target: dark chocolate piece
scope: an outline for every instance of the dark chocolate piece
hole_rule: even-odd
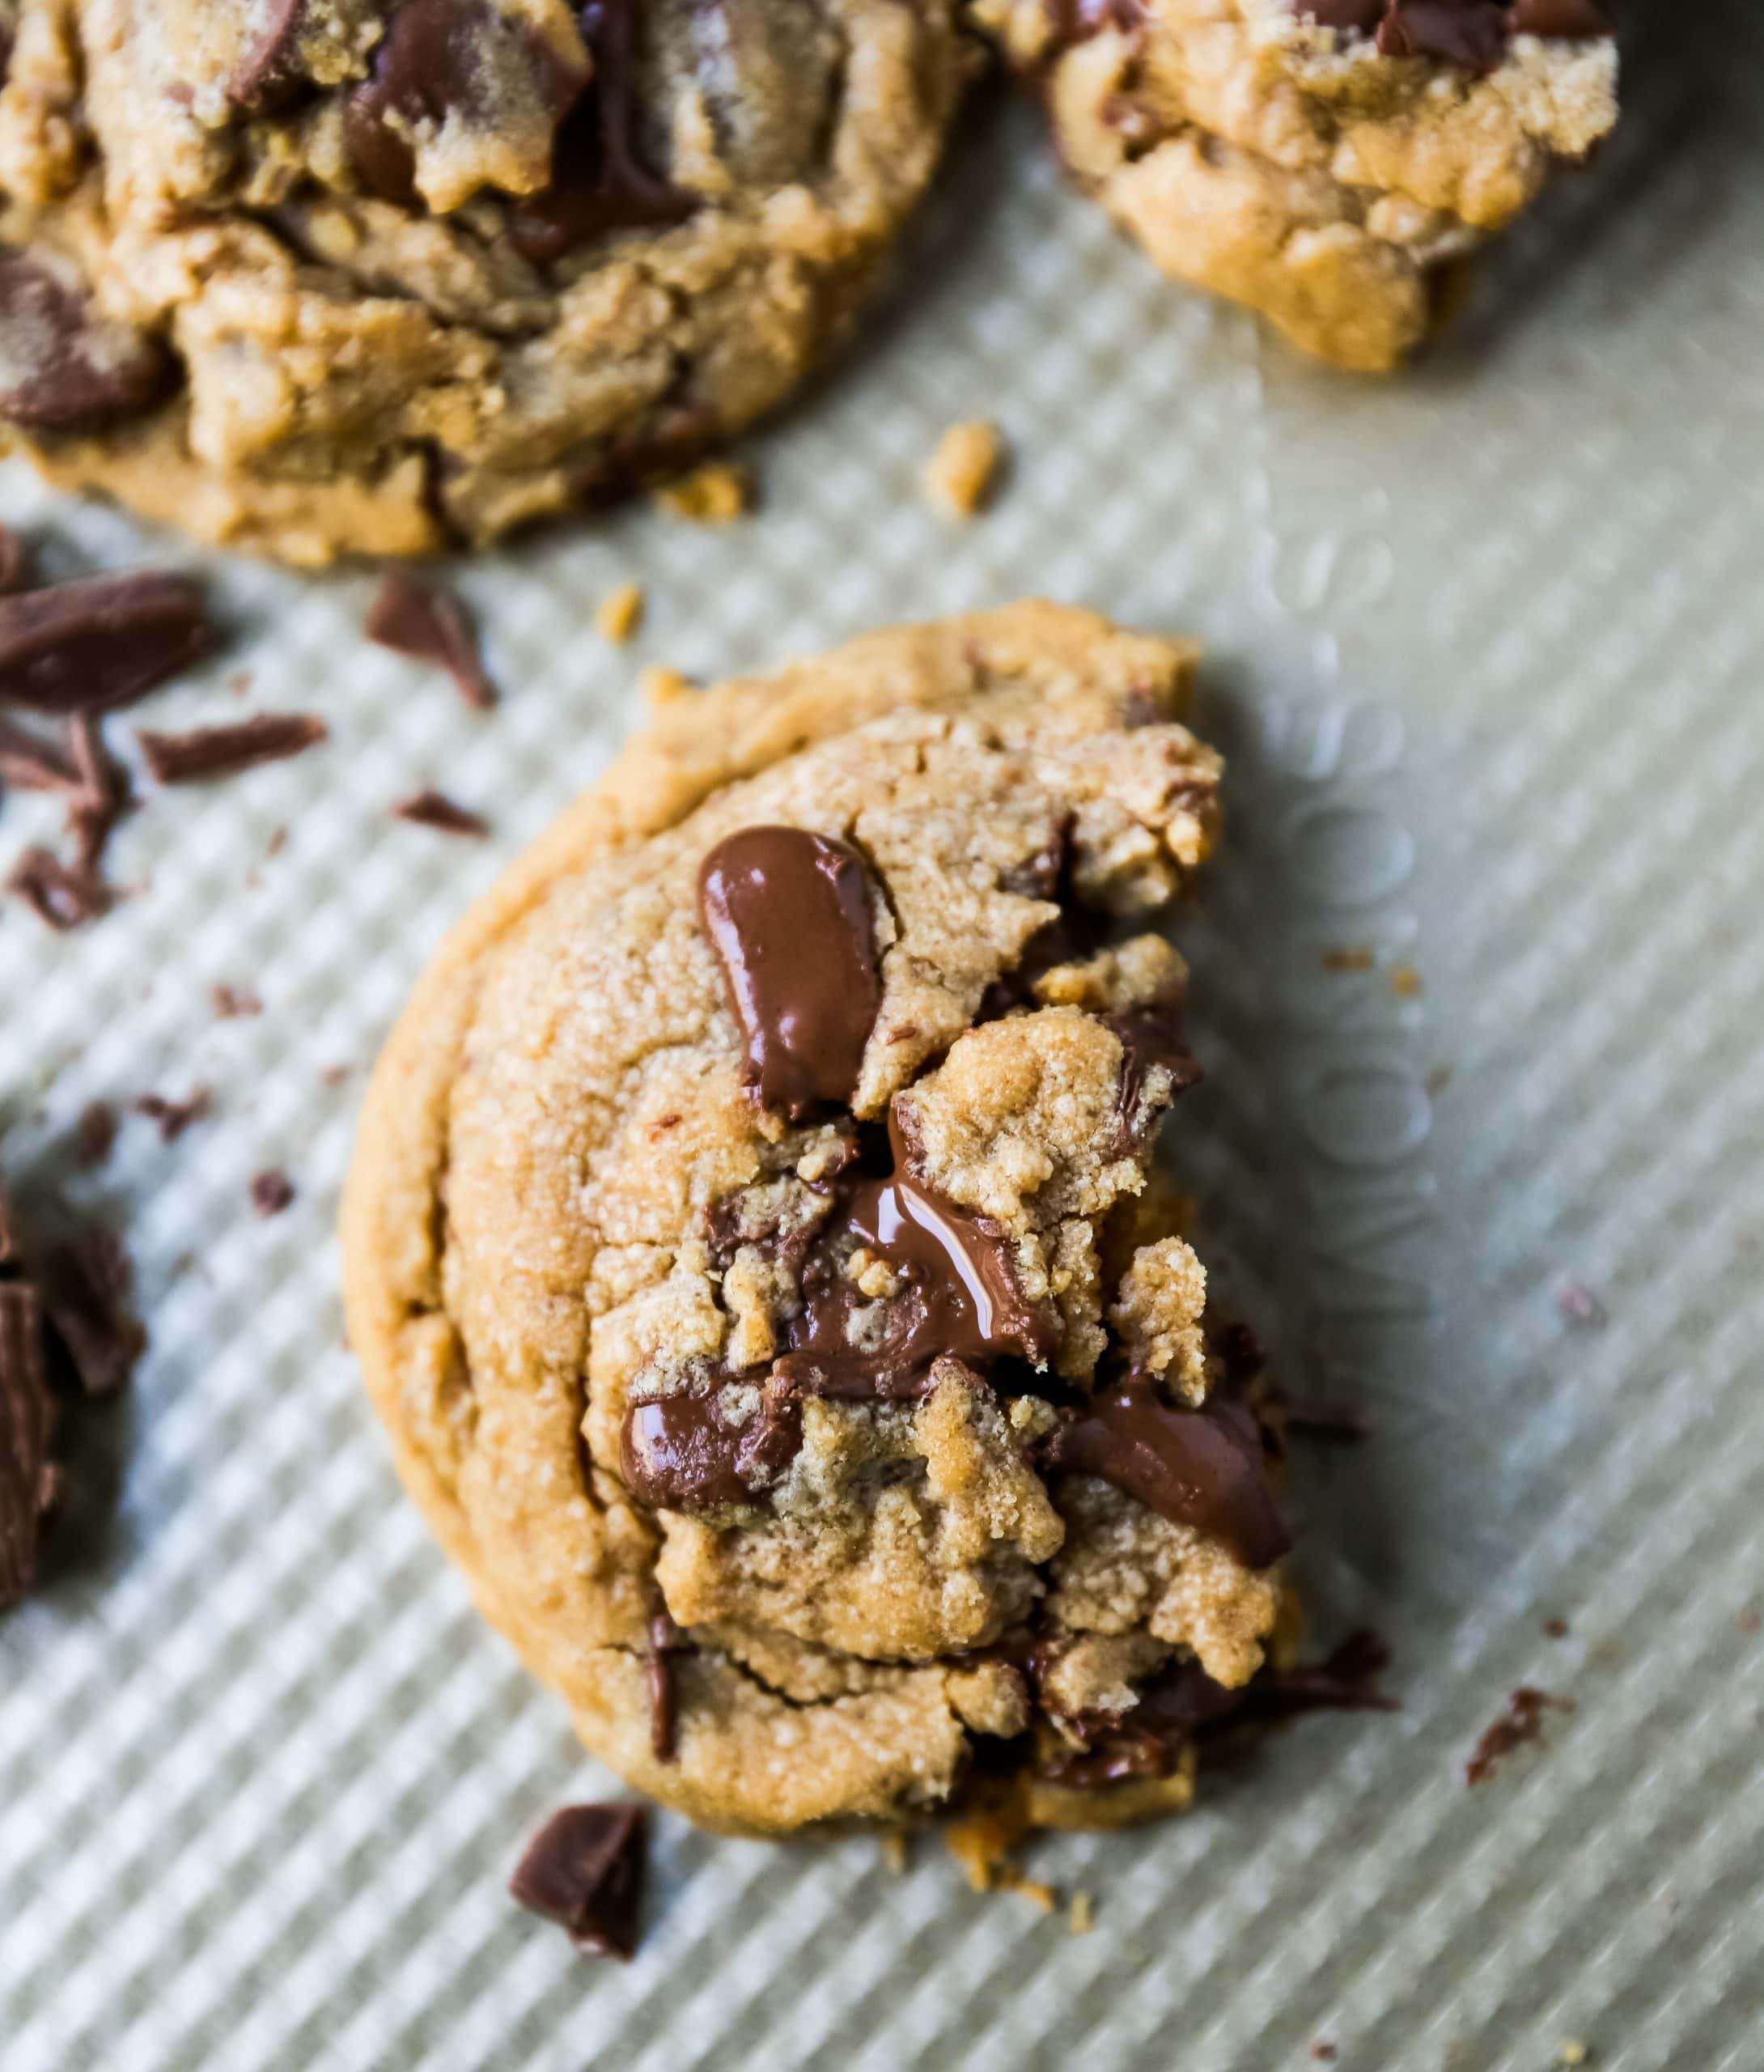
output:
[[[0,525],[0,592],[11,592],[22,586],[26,572],[28,557],[26,547],[19,535],[10,526]]]
[[[9,720],[0,719],[0,781],[21,790],[79,792],[83,788],[81,775],[65,754],[56,744]]]
[[[1202,1069],[1185,1047],[1181,1025],[1185,999],[1181,990],[1173,990],[1147,1005],[1103,1017],[1104,1024],[1117,1036],[1124,1053],[1117,1106],[1125,1149],[1139,1143],[1155,1126],[1166,1104],[1146,1099],[1144,1083],[1148,1070],[1161,1066],[1170,1075],[1172,1098],[1200,1081]]]
[[[1543,1740],[1544,1715],[1547,1709],[1573,1711],[1574,1701],[1529,1686],[1520,1686],[1511,1692],[1506,1710],[1484,1730],[1465,1765],[1466,1782],[1473,1786],[1489,1781],[1502,1760],[1521,1747]]]
[[[1521,34],[1559,40],[1600,37],[1612,34],[1611,20],[1592,0],[1298,0],[1297,12],[1326,28],[1376,36],[1378,50],[1385,56],[1431,57],[1485,72],[1500,64],[1510,37]]]
[[[44,1324],[40,1301],[36,1289],[21,1278],[0,1278],[0,1612],[20,1601],[35,1585],[39,1528],[55,1494],[55,1474],[49,1456],[55,1410],[46,1385],[44,1356]],[[14,1270],[0,1263],[0,1275]]]
[[[250,1181],[249,1191],[252,1206],[259,1216],[268,1220],[286,1210],[295,1199],[295,1189],[286,1173],[279,1169],[267,1169],[257,1173]]]
[[[191,1125],[206,1118],[212,1108],[212,1093],[206,1086],[198,1086],[182,1102],[153,1093],[137,1098],[133,1105],[135,1112],[155,1122],[163,1141],[170,1144],[176,1141]]]
[[[159,341],[100,315],[70,264],[57,254],[15,251],[0,253],[0,417],[32,431],[49,433],[71,431],[144,410],[159,399],[172,379],[176,363]]]
[[[638,143],[640,0],[592,0],[579,11],[578,22],[593,64],[592,77],[560,125],[554,147],[552,183],[545,190],[517,204],[509,219],[509,236],[516,249],[535,264],[549,264],[588,239],[610,230],[671,224],[686,219],[702,205],[699,195],[656,175],[644,163]]]
[[[1178,1408],[1164,1402],[1150,1378],[1133,1374],[1100,1387],[1084,1413],[1054,1429],[1044,1443],[1044,1456],[1051,1468],[1101,1477],[1173,1522],[1189,1525],[1222,1541],[1247,1567],[1265,1569],[1287,1552],[1292,1541],[1274,1502],[1255,1418],[1244,1404],[1215,1391],[1199,1409]]]
[[[113,1147],[120,1123],[114,1106],[107,1102],[95,1099],[83,1108],[75,1128],[76,1161],[82,1168],[90,1170],[104,1162]]]
[[[33,846],[22,852],[6,881],[6,890],[23,900],[48,926],[64,932],[104,915],[113,904],[115,895],[88,870],[69,867],[45,847]]]
[[[96,877],[111,833],[134,804],[127,773],[108,752],[98,719],[88,712],[78,712],[69,721],[69,737],[74,763],[79,778],[79,789],[69,806],[68,826],[74,841],[75,868]]]
[[[182,578],[145,570],[121,575],[83,578],[0,598],[0,703],[56,715],[102,712],[128,704],[207,655],[216,642],[200,591]]]
[[[498,120],[496,75],[524,66],[540,105],[555,121],[564,117],[587,83],[584,71],[566,65],[548,43],[483,0],[403,0],[373,55],[371,76],[350,94],[343,109],[343,139],[352,168],[370,193],[407,206],[418,204],[414,155],[405,133],[413,130],[439,130],[451,121],[488,127]]]
[[[146,1332],[131,1308],[132,1270],[127,1253],[114,1233],[99,1228],[61,1245],[49,1254],[42,1278],[42,1291],[53,1343],[63,1354],[74,1380],[87,1395],[112,1395],[127,1382],[147,1341]]]
[[[420,584],[407,575],[396,571],[386,575],[369,609],[363,629],[371,640],[409,658],[439,665],[449,673],[466,703],[477,709],[489,709],[497,703],[497,689],[484,669],[473,631],[459,601],[451,594]]]
[[[426,789],[395,804],[389,810],[396,817],[458,837],[481,839],[489,834],[489,824],[483,817],[460,805],[438,791]]]
[[[732,1424],[723,1416],[718,1394],[676,1394],[631,1405],[621,1430],[621,1473],[634,1495],[647,1505],[695,1512],[731,1504],[751,1502],[787,1468],[802,1443],[800,1406],[789,1390],[774,1378],[762,1386],[759,1407],[744,1424]]]
[[[718,843],[704,860],[699,878],[700,918],[723,969],[729,1002],[745,1040],[744,1077],[764,1106],[799,1121],[818,1108],[849,1105],[880,1004],[881,986],[872,927],[869,874],[859,852],[842,841],[799,828],[770,826],[743,829]]]
[[[164,785],[207,781],[233,775],[267,762],[294,756],[329,739],[329,725],[315,714],[268,713],[243,721],[172,732],[137,729],[137,737],[152,777]]]
[[[587,1804],[562,1808],[534,1836],[510,1882],[510,1893],[521,1905],[561,1925],[578,1949],[628,1959],[636,1951],[644,1872],[647,1820],[643,1807],[630,1804]]]

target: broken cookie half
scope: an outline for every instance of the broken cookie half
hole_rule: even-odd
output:
[[[1196,1073],[1181,1038],[1185,968],[1158,925],[1215,839],[1219,759],[1183,724],[1194,654],[1075,611],[1028,605],[871,638],[670,708],[461,925],[419,988],[377,1068],[348,1192],[344,1232],[350,1330],[405,1477],[490,1617],[569,1703],[583,1741],[634,1784],[712,1826],[774,1833],[842,1815],[898,1818],[986,1798],[1045,1824],[1108,1824],[1185,1803],[1198,1735],[1265,1690],[1291,1629],[1253,1347],[1219,1322],[1152,1154],[1163,1119]]]
[[[1585,161],[1616,123],[1618,54],[1609,13],[1594,0],[972,0],[972,14],[1046,100],[1058,146],[1073,174],[1170,275],[1254,308],[1300,349],[1350,370],[1392,370],[1427,338],[1450,308],[1467,258],[1531,203],[1557,168]]]

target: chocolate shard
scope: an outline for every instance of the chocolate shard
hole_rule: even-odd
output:
[[[213,1104],[210,1089],[198,1085],[182,1102],[158,1093],[139,1096],[133,1104],[134,1111],[155,1123],[164,1143],[174,1143],[189,1127],[209,1115]]]
[[[562,1926],[578,1950],[629,1959],[637,1947],[645,1866],[647,1820],[643,1808],[635,1805],[592,1803],[562,1808],[534,1836],[510,1882],[510,1892],[519,1904]]]
[[[19,1278],[0,1279],[0,1612],[19,1602],[36,1584],[38,1536],[42,1520],[54,1496],[55,1479],[49,1454],[55,1415],[46,1384],[44,1356],[44,1319],[36,1289]]]
[[[509,217],[509,236],[516,249],[535,264],[549,264],[590,238],[614,229],[672,224],[686,219],[702,205],[699,195],[651,172],[638,146],[641,0],[589,0],[577,17],[592,61],[592,76],[562,123],[556,138],[550,186],[518,206]]]
[[[100,713],[127,705],[206,656],[217,643],[200,591],[183,578],[158,571],[142,571],[83,579],[0,597],[0,704],[55,715]]]
[[[78,1386],[89,1396],[112,1395],[126,1383],[147,1342],[146,1331],[131,1309],[132,1269],[125,1249],[112,1232],[97,1229],[57,1248],[49,1255],[43,1277],[44,1299],[53,1340],[64,1354]]]
[[[363,629],[370,640],[413,659],[439,664],[450,673],[466,703],[477,709],[489,709],[497,703],[497,689],[484,669],[474,633],[459,601],[450,594],[421,584],[396,571],[386,575],[369,609]]]
[[[89,870],[67,866],[47,849],[35,845],[23,851],[5,882],[5,889],[28,905],[45,924],[60,932],[67,932],[104,915],[113,905],[115,895]]]
[[[286,1173],[279,1169],[266,1169],[253,1175],[248,1190],[252,1205],[258,1216],[268,1219],[285,1211],[295,1199],[295,1188]]]
[[[458,837],[482,839],[490,833],[489,823],[485,818],[435,790],[426,789],[397,802],[390,809],[394,817]]]
[[[145,410],[158,401],[172,383],[176,363],[162,343],[144,333],[100,315],[74,266],[57,253],[36,251],[0,253],[0,417],[32,431],[45,433],[70,432]]]
[[[1216,1391],[1198,1410],[1165,1403],[1150,1377],[1132,1374],[1100,1387],[1084,1412],[1056,1428],[1044,1443],[1044,1457],[1050,1469],[1093,1475],[1109,1482],[1174,1522],[1189,1525],[1223,1542],[1245,1565],[1255,1569],[1270,1566],[1289,1551],[1292,1541],[1274,1503],[1255,1418],[1245,1406]]]
[[[24,542],[15,531],[9,526],[0,525],[0,592],[10,592],[21,587],[26,575],[28,555]]]
[[[796,827],[768,826],[742,829],[717,844],[704,859],[698,885],[701,922],[720,963],[730,1006],[744,1037],[745,1080],[763,1106],[799,1121],[819,1109],[848,1106],[854,1090],[881,1000],[881,981],[874,937],[869,873],[859,854],[844,841]]]
[[[136,736],[152,777],[164,785],[207,781],[233,775],[265,763],[295,756],[329,739],[329,728],[316,714],[269,713],[243,721],[173,732],[138,729]]]

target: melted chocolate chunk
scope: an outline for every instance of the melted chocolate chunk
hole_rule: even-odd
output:
[[[180,734],[140,729],[136,735],[151,775],[167,786],[228,777],[267,762],[294,756],[329,739],[329,725],[315,714],[265,714],[240,723],[191,729]]]
[[[1124,1148],[1141,1143],[1163,1111],[1163,1103],[1147,1103],[1143,1083],[1149,1069],[1160,1066],[1170,1074],[1172,1098],[1200,1081],[1201,1068],[1185,1048],[1181,1028],[1185,995],[1176,990],[1144,1006],[1101,1017],[1122,1042],[1124,1055],[1117,1106]]]
[[[787,1386],[775,1378],[761,1386],[759,1407],[744,1424],[732,1423],[724,1416],[719,1393],[681,1393],[631,1405],[621,1430],[620,1472],[641,1503],[693,1513],[726,1505],[751,1502],[787,1469],[802,1443],[800,1408]]]
[[[1526,34],[1546,38],[1588,38],[1610,35],[1610,20],[1593,0],[1299,0],[1297,12],[1326,28],[1376,36],[1377,49],[1385,56],[1429,57],[1486,72],[1500,64],[1510,36]]]
[[[473,630],[456,597],[419,584],[396,571],[385,577],[369,609],[363,627],[368,639],[412,659],[436,664],[447,671],[466,703],[476,709],[488,710],[497,703],[497,688],[484,669]]]
[[[888,1132],[895,1162],[891,1176],[852,1184],[845,1212],[829,1225],[804,1271],[804,1309],[788,1326],[789,1352],[778,1362],[777,1373],[805,1393],[863,1402],[927,1394],[934,1362],[948,1356],[983,1373],[1001,1357],[1045,1365],[1058,1341],[1055,1321],[1046,1310],[1026,1301],[1017,1280],[1007,1237],[1000,1225],[956,1206],[914,1178],[909,1149],[892,1109]],[[870,1302],[842,1269],[853,1239],[893,1268],[904,1286],[888,1298],[860,1345],[853,1337],[854,1314]]]
[[[486,0],[403,0],[374,54],[370,78],[352,92],[343,109],[344,142],[353,169],[369,190],[384,199],[410,206],[418,203],[414,155],[407,134],[411,130],[439,130],[451,120],[489,126],[497,120],[496,68],[524,62],[540,106],[555,119],[562,117],[584,87],[583,72],[565,65],[547,44],[511,21]]]
[[[554,151],[552,182],[545,190],[515,206],[509,219],[509,237],[517,250],[536,264],[549,264],[588,239],[610,230],[671,224],[686,219],[702,205],[699,195],[655,174],[644,164],[638,146],[639,0],[592,0],[579,11],[578,24],[593,62],[592,77],[559,127]]]
[[[562,1808],[549,1819],[530,1843],[510,1883],[510,1892],[519,1904],[561,1925],[578,1949],[628,1959],[636,1951],[645,1862],[647,1821],[643,1808],[635,1805],[588,1804]]]
[[[719,843],[703,860],[698,887],[702,923],[721,964],[731,1009],[744,1031],[746,1080],[764,1106],[799,1121],[816,1109],[848,1105],[855,1089],[865,1049],[880,1007],[881,988],[871,919],[869,874],[860,856],[845,842],[787,826],[743,829]]]
[[[1508,27],[1512,34],[1564,39],[1595,38],[1611,36],[1614,32],[1611,18],[1592,0],[1516,0],[1508,9]]]
[[[46,1386],[44,1354],[44,1321],[40,1300],[35,1289],[15,1276],[16,1267],[0,1259],[0,1612],[19,1601],[35,1586],[39,1528],[55,1494],[55,1474],[49,1456],[55,1410]]]
[[[1053,1469],[1093,1475],[1109,1482],[1174,1522],[1189,1525],[1221,1541],[1249,1568],[1266,1568],[1287,1552],[1292,1542],[1270,1490],[1257,1421],[1245,1406],[1216,1393],[1199,1409],[1178,1408],[1165,1403],[1148,1377],[1130,1374],[1100,1388],[1083,1414],[1055,1429],[1045,1443],[1045,1457]]]
[[[138,1097],[133,1105],[135,1112],[152,1121],[159,1130],[162,1141],[168,1144],[176,1141],[192,1125],[207,1118],[212,1109],[212,1092],[207,1086],[198,1086],[183,1101],[155,1093]]]
[[[216,638],[199,591],[183,579],[156,572],[84,578],[0,598],[0,703],[58,716],[109,711],[132,703],[211,652]]]
[[[689,1643],[664,1608],[651,1616],[648,1631],[648,1645],[645,1662],[650,1708],[651,1751],[659,1762],[672,1763],[677,1760],[677,1697],[672,1665],[672,1657],[690,1650]]]
[[[144,410],[158,401],[171,381],[176,363],[158,340],[100,315],[70,264],[55,254],[0,252],[0,417],[38,432],[71,431]]]

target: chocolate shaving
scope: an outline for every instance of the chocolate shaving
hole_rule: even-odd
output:
[[[95,1099],[82,1110],[75,1128],[76,1162],[83,1169],[89,1170],[104,1163],[113,1149],[120,1122],[114,1106],[108,1102]]]
[[[460,805],[437,790],[426,789],[395,804],[390,809],[394,817],[458,837],[482,838],[489,834],[489,823],[483,817]]]
[[[133,1104],[134,1111],[154,1121],[164,1143],[174,1143],[189,1127],[208,1116],[212,1106],[211,1089],[203,1086],[197,1088],[181,1102],[159,1094],[141,1095]]]
[[[1466,1782],[1473,1786],[1489,1781],[1503,1759],[1524,1745],[1543,1741],[1544,1714],[1548,1708],[1572,1712],[1575,1702],[1530,1686],[1520,1686],[1511,1693],[1506,1709],[1483,1732],[1465,1766]]]
[[[395,571],[385,576],[364,621],[365,635],[373,642],[413,660],[435,664],[448,671],[465,702],[475,709],[488,710],[497,703],[498,690],[484,669],[476,638],[462,605],[453,595],[421,585],[406,575]]]
[[[136,735],[151,775],[161,784],[173,785],[228,777],[262,764],[296,755],[327,740],[330,729],[316,714],[270,713],[237,723],[196,728],[177,733],[138,729]]]
[[[220,1020],[258,1017],[263,1013],[263,1003],[259,996],[249,990],[217,983],[211,989],[211,1000],[214,1013]]]
[[[252,1205],[259,1216],[268,1219],[284,1212],[295,1199],[295,1189],[286,1173],[279,1169],[266,1169],[253,1175],[248,1188]]]
[[[68,828],[74,840],[75,868],[96,877],[108,842],[117,823],[133,808],[134,801],[126,771],[112,758],[103,738],[99,720],[88,712],[76,713],[69,723],[70,743],[80,787],[68,809]]]
[[[200,591],[184,579],[157,571],[139,571],[125,574],[84,578],[0,597],[0,703],[57,716],[111,711],[138,700],[156,686],[206,656],[217,643]]]
[[[35,845],[23,851],[6,881],[6,890],[25,902],[47,925],[61,932],[71,930],[106,914],[113,904],[115,895],[87,869],[69,867],[47,849]]]
[[[56,1480],[49,1451],[54,1422],[54,1407],[45,1383],[42,1307],[36,1289],[19,1278],[0,1279],[0,1612],[26,1596],[36,1582],[37,1544],[41,1522],[56,1493]]]
[[[636,1805],[587,1804],[562,1808],[548,1820],[531,1841],[510,1883],[510,1893],[519,1904],[561,1925],[577,1949],[629,1959],[637,1947],[647,1825],[644,1809]]]

